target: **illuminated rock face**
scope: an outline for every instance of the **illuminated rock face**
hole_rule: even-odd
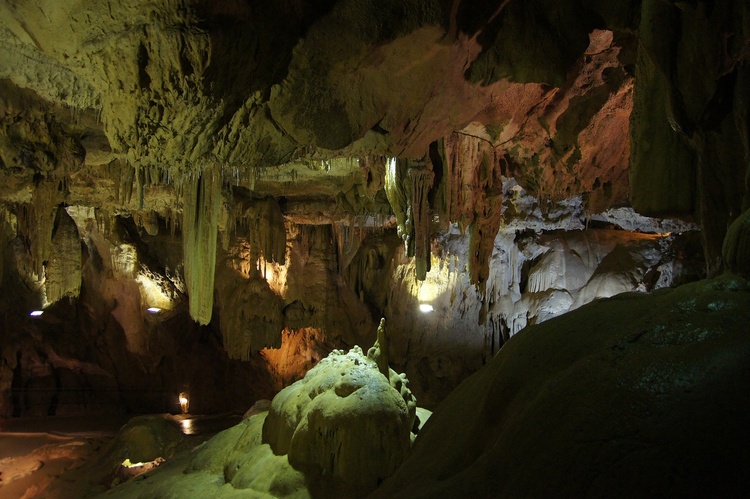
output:
[[[726,276],[648,295],[623,295],[589,304],[569,314],[528,328],[511,339],[488,365],[456,389],[435,412],[417,438],[409,458],[373,497],[425,497],[463,495],[482,497],[607,495],[613,491],[628,496],[651,495],[744,495],[750,486],[750,479],[744,471],[750,463],[750,453],[745,444],[750,435],[746,420],[750,399],[744,388],[750,380],[747,360],[750,353],[750,285],[738,276]]]
[[[726,228],[748,205],[747,7],[746,3],[582,2],[535,0],[530,2],[328,1],[238,2],[124,0],[113,10],[106,5],[37,0],[0,8],[0,211],[3,215],[1,312],[14,340],[3,342],[2,380],[41,372],[56,389],[86,381],[54,376],[67,365],[88,361],[123,386],[148,378],[171,349],[172,327],[196,333],[228,374],[238,360],[262,379],[260,392],[296,381],[331,349],[369,343],[375,337],[374,317],[389,316],[398,339],[391,347],[393,360],[434,403],[491,358],[515,332],[594,299],[625,290],[651,290],[702,275],[686,269],[679,237],[605,236],[592,229],[629,204],[644,212],[694,217],[700,223],[709,272],[742,267],[743,239],[719,252]],[[38,356],[32,345],[45,343],[53,318],[30,324],[27,312],[45,303],[66,313],[59,320],[100,340],[92,360],[82,343],[61,355]],[[434,283],[441,293],[430,316],[418,315],[417,304],[430,287]],[[672,231],[622,222],[622,229],[660,233]],[[74,219],[82,252],[76,259],[74,231],[62,209]],[[13,407],[8,383],[3,382],[5,408]],[[162,315],[145,315],[146,304],[164,309]],[[164,379],[170,390],[184,380]]]

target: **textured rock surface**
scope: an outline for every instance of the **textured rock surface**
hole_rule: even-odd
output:
[[[432,416],[416,441],[411,455],[394,476],[377,491],[374,497],[429,497],[467,494],[476,497],[606,494],[616,491],[625,495],[744,495],[750,488],[746,472],[750,457],[745,443],[750,436],[746,421],[750,400],[743,388],[750,380],[747,360],[750,355],[750,288],[746,280],[727,276],[645,296],[627,295],[593,303],[567,315],[530,328],[510,340],[488,366],[462,384]]]
[[[185,469],[185,474],[208,473],[215,475],[223,475],[224,481],[235,489],[247,489],[277,497],[309,497],[304,474],[296,470],[290,465],[286,456],[275,455],[268,444],[262,442],[262,431],[268,413],[264,412],[246,419],[238,425],[223,432],[213,438],[198,450]],[[173,491],[181,492],[180,483],[171,484]],[[207,487],[208,495],[220,491],[211,491],[212,487]]]
[[[405,377],[389,369],[389,379],[381,373],[375,360],[364,355],[358,346],[346,353],[334,351],[306,374],[303,379],[279,392],[274,399],[263,429],[263,441],[271,446],[275,454],[286,454],[291,465],[305,472],[315,489],[320,489],[326,494],[363,495],[373,490],[401,464],[410,446],[410,436],[416,412],[416,402],[408,389]]]
[[[150,475],[147,483],[128,483],[107,494],[115,497],[158,497],[189,494],[193,497],[266,495],[276,497],[362,497],[373,490],[399,466],[413,440],[412,427],[418,431],[430,415],[429,411],[418,409],[402,375],[389,371],[390,381],[378,368],[378,359],[385,359],[375,345],[366,357],[358,346],[347,353],[335,351],[324,359],[301,380],[283,390],[271,401],[263,401],[255,406],[264,406],[235,426],[220,433],[194,450],[188,457],[179,456]]]
[[[750,165],[748,122],[750,103],[746,90],[750,81],[748,41],[750,34],[750,6],[745,2],[727,2],[716,6],[703,3],[691,4],[666,4],[657,0],[642,1],[634,112],[631,130],[633,157],[631,164],[632,201],[635,209],[646,214],[695,211],[702,226],[706,258],[710,275],[721,270],[721,246],[728,226],[748,205],[748,173]]]
[[[698,233],[689,224],[663,228],[686,230],[681,235],[646,231],[663,230],[657,220],[631,218],[626,211],[623,218],[609,217],[609,224],[619,223],[645,232],[617,231],[614,225],[587,224],[580,197],[549,206],[546,216],[541,213],[538,202],[512,181],[506,181],[503,214],[508,217],[494,242],[484,296],[471,283],[471,255],[470,234],[463,234],[454,226],[443,236],[434,240],[432,269],[423,283],[415,279],[414,264],[397,252],[387,267],[378,261],[389,255],[378,240],[363,241],[363,255],[369,255],[366,262],[378,271],[363,270],[359,278],[350,278],[351,286],[378,308],[382,307],[391,324],[390,360],[394,368],[405,372],[421,405],[432,408],[465,377],[489,361],[509,338],[528,325],[539,323],[596,299],[627,291],[651,291],[701,278],[702,257]],[[383,294],[377,290],[378,273],[388,270],[391,283]],[[419,303],[431,304],[435,311],[426,314],[419,311]],[[352,271],[364,262],[354,259]]]
[[[730,271],[748,278],[750,275],[750,209],[736,219],[728,229],[726,238],[723,247],[723,256],[725,264]]]
[[[750,140],[750,27],[747,1],[707,2],[548,0],[471,2],[423,0],[144,1],[101,2],[31,0],[0,5],[0,414],[43,414],[172,409],[174,395],[189,386],[196,410],[241,409],[297,380],[332,349],[373,342],[378,317],[387,316],[392,327],[386,350],[394,365],[408,374],[420,399],[433,407],[467,376],[491,360],[514,333],[589,302],[622,291],[652,291],[729,269],[745,276]],[[640,219],[631,208],[646,215],[680,215],[684,222]],[[420,302],[433,305],[432,315],[418,313]],[[27,313],[44,307],[44,317],[32,320]]]

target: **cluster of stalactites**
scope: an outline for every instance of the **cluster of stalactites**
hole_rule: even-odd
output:
[[[48,303],[54,303],[65,297],[74,298],[79,295],[82,275],[81,240],[76,224],[66,210],[58,208],[54,232],[51,239],[50,257],[45,267],[45,285],[46,299]]]
[[[115,159],[107,165],[107,172],[110,178],[113,182],[115,199],[118,204],[125,206],[132,205],[134,191],[137,195],[136,202],[136,207],[141,210],[144,208],[145,191],[147,187],[155,185],[171,184],[169,170],[155,166],[135,166],[123,159]]]
[[[208,324],[211,319],[213,306],[214,284],[219,213],[221,208],[222,194],[222,180],[220,168],[215,164],[211,164],[187,180],[183,193],[183,222],[182,226],[185,281],[188,289],[190,314],[193,319],[201,324]]]
[[[228,248],[230,236],[235,235],[246,237],[250,247],[250,260],[256,264],[260,262],[284,265],[286,261],[286,245],[287,239],[285,222],[280,206],[274,197],[270,197],[240,201],[227,211],[227,215],[230,219],[223,224],[226,228],[224,235],[224,245]]]
[[[59,203],[61,199],[57,182],[49,181],[42,181],[33,191],[31,203],[20,206],[18,212],[18,232],[26,238],[31,255],[31,267],[39,280],[43,279],[44,273],[44,263],[49,260],[51,250],[54,225]]]
[[[367,234],[360,217],[354,216],[333,223],[332,226],[336,240],[337,246],[337,257],[339,272],[342,276],[360,249],[361,245]]]
[[[502,195],[501,154],[487,141],[459,134],[454,134],[433,144],[436,161],[440,162],[441,180],[436,190],[435,206],[441,222],[445,226],[449,223],[458,223],[462,230],[468,229],[470,237],[469,260],[469,270],[471,282],[483,293],[489,273],[489,262],[494,246],[494,241],[502,222]]]
[[[385,179],[385,192],[396,217],[398,234],[404,241],[407,256],[415,257],[416,271],[417,280],[424,280],[430,268],[430,211],[428,196],[434,180],[434,173],[429,162],[398,158],[393,158],[388,161]]]

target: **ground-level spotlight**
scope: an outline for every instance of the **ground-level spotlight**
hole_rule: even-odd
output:
[[[187,415],[189,408],[189,400],[188,393],[186,392],[181,392],[179,395],[179,401],[182,413]]]
[[[35,310],[31,312],[30,311],[30,316],[33,317],[38,317],[44,314],[42,310]]]
[[[430,304],[426,303],[420,303],[419,308],[419,310],[423,313],[429,313],[434,311],[434,307]]]
[[[147,307],[147,312],[155,314],[161,312],[162,309],[157,307],[149,307],[148,309]]]

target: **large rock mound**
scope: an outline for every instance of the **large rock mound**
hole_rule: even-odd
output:
[[[723,246],[723,255],[724,263],[728,270],[744,277],[750,277],[750,209],[748,209],[731,224],[728,230]]]
[[[468,497],[625,496],[745,496],[750,490],[750,450],[746,444],[750,439],[748,386],[750,379],[750,283],[733,275],[645,295],[627,294],[595,302],[563,316],[529,328],[512,338],[488,365],[457,388],[438,409],[417,438],[409,458],[377,492],[374,497]]]
[[[389,369],[387,378],[378,368],[376,359],[365,356],[360,348],[356,346],[347,353],[334,351],[306,374],[303,379],[281,391],[274,399],[263,429],[263,442],[270,444],[275,454],[287,454],[289,462],[295,468],[304,471],[313,486],[324,494],[363,495],[373,490],[402,463],[410,447],[410,433],[414,422],[416,406],[404,376]]]

